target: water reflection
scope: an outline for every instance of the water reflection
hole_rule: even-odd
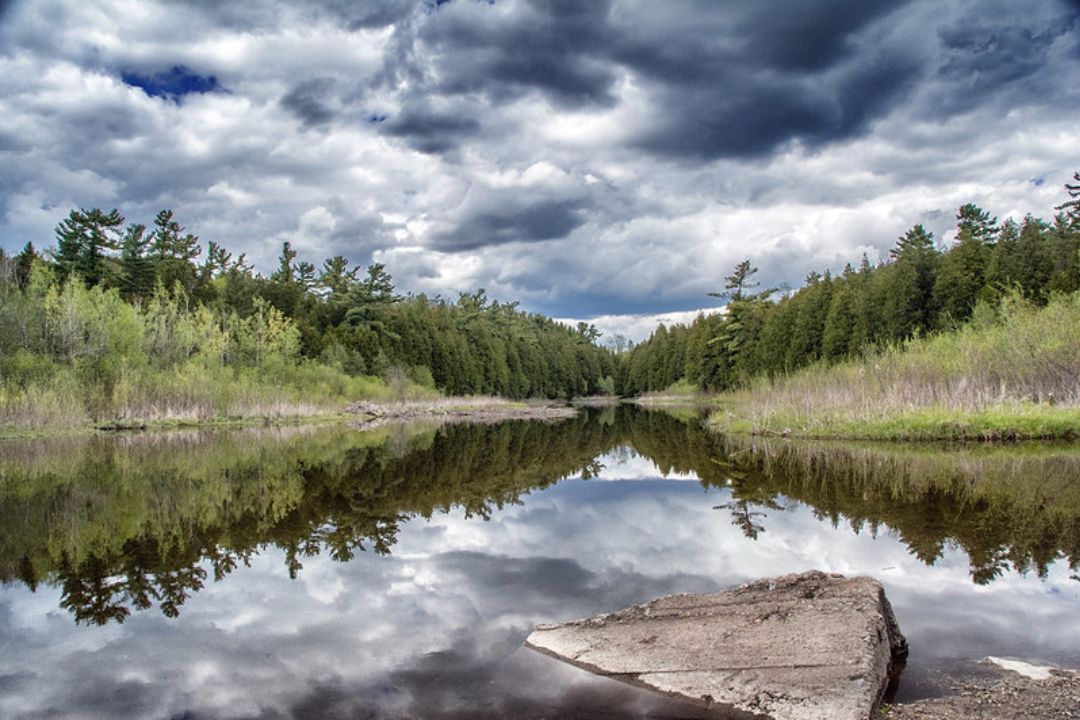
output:
[[[488,518],[492,511],[517,501],[523,491],[545,487],[565,477],[596,472],[595,458],[614,443],[614,428],[582,418],[560,423],[511,422],[493,426],[465,425],[435,426],[399,425],[361,434],[347,427],[230,433],[205,433],[8,444],[1,467],[0,516],[9,519],[0,531],[0,579],[20,579],[33,589],[44,578],[63,587],[62,604],[77,620],[99,624],[126,619],[132,610],[157,606],[166,616],[175,617],[190,594],[203,588],[210,573],[216,581],[249,561],[259,547],[269,544],[282,549],[290,578],[302,571],[304,560],[324,552],[337,561],[350,561],[358,552],[390,553],[402,521],[460,506],[468,517]]]
[[[495,426],[385,427],[367,434],[340,427],[154,435],[0,445],[0,658],[0,716],[385,717],[687,717],[698,711],[605,681],[518,648],[533,624],[587,616],[674,592],[709,592],[750,578],[814,567],[881,577],[913,647],[900,698],[935,692],[935,672],[956,659],[1015,653],[1068,662],[1080,627],[1080,585],[1077,581],[1080,452],[1068,447],[982,448],[882,448],[747,442],[717,436],[664,414],[619,407],[553,424],[514,422]]]
[[[1045,576],[1048,566],[1063,556],[1075,572],[1080,555],[1080,451],[1066,446],[984,447],[882,447],[754,441],[718,436],[661,412],[608,408],[559,423],[510,422],[497,425],[391,426],[363,434],[345,427],[103,437],[5,444],[0,471],[0,580],[21,580],[32,589],[44,580],[62,587],[61,605],[83,623],[123,622],[133,610],[154,607],[174,618],[190,595],[249,562],[266,544],[281,548],[289,577],[297,577],[306,560],[323,552],[336,561],[350,561],[359,552],[390,553],[403,521],[461,507],[465,517],[489,518],[492,512],[567,477],[593,478],[602,474],[605,453],[625,465],[629,454],[647,458],[661,474],[697,477],[703,486],[730,489],[730,499],[716,506],[752,541],[767,531],[769,513],[782,512],[788,499],[806,504],[817,517],[875,535],[883,525],[895,530],[914,556],[931,566],[954,544],[967,552],[972,580],[984,585],[1010,569]]]

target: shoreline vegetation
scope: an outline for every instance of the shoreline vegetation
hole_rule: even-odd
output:
[[[456,301],[422,295],[398,295],[385,266],[352,267],[344,256],[329,257],[319,270],[284,242],[277,271],[266,277],[211,241],[204,256],[198,238],[186,232],[167,209],[158,214],[151,227],[127,223],[118,211],[74,210],[56,229],[56,246],[40,254],[30,242],[17,256],[0,251],[0,436],[69,433],[101,429],[286,422],[341,416],[350,403],[434,402],[445,397],[491,395],[512,399],[569,400],[576,397],[614,393],[615,352],[598,344],[599,332],[585,322],[573,327],[518,309],[517,303],[488,299],[484,290],[460,293]]]
[[[320,271],[284,242],[277,271],[265,277],[212,241],[201,264],[202,246],[164,209],[152,225],[126,224],[119,211],[75,210],[56,228],[56,247],[40,254],[30,243],[16,256],[0,252],[0,437],[162,427],[284,423],[340,418],[366,402],[372,419],[420,417],[501,417],[543,415],[542,403],[608,404],[616,396],[648,407],[716,405],[710,425],[727,433],[883,440],[969,440],[1080,439],[1080,178],[1079,172],[1051,223],[1032,216],[1001,222],[973,203],[958,208],[955,242],[946,248],[919,224],[907,230],[881,262],[846,266],[841,274],[811,272],[799,290],[760,289],[749,259],[725,278],[723,311],[657,330],[636,347],[617,334],[605,346],[592,324],[570,326],[486,296],[483,288],[456,299],[398,294],[384,265],[351,268],[343,255],[326,259]]]
[[[1080,439],[1080,293],[1055,297],[1041,308],[1014,297],[1006,300],[996,314],[977,318],[955,331],[912,340],[830,367],[818,365],[781,378],[761,378],[747,387],[718,396],[721,407],[712,414],[711,426],[729,433],[874,440],[1012,441],[1016,440]]]
[[[985,210],[970,203],[958,208],[955,241],[943,246],[920,224],[902,234],[886,258],[873,265],[865,255],[857,269],[849,263],[840,274],[812,272],[797,292],[760,287],[749,259],[736,265],[718,296],[728,299],[722,312],[699,316],[689,325],[662,326],[622,357],[618,387],[650,404],[690,396],[696,388],[710,395],[707,404],[716,404],[710,426],[731,433],[838,439],[984,441],[1080,438],[1080,172],[1065,187],[1068,197],[1050,223],[1030,215],[1000,223]]]

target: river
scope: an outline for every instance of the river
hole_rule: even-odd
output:
[[[879,578],[912,648],[895,700],[934,696],[988,654],[1080,667],[1080,447],[1065,445],[983,446],[884,446],[753,441],[710,433],[694,418],[619,406],[586,410],[570,421],[386,426],[364,433],[343,425],[157,433],[0,442],[0,718],[224,718],[707,717],[703,711],[565,665],[520,646],[535,624],[590,616],[672,593],[716,591],[759,577],[815,568]]]

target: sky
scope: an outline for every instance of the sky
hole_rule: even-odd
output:
[[[960,204],[974,201],[998,217],[1051,216],[1080,161],[1080,3],[1075,0],[759,0],[588,0],[340,0],[219,2],[215,0],[0,0],[0,247],[50,246],[56,224],[74,207],[118,208],[132,222],[149,223],[158,210],[170,207],[189,231],[247,256],[264,273],[272,270],[285,240],[313,263],[341,253],[357,265],[384,263],[401,291],[447,296],[484,287],[489,296],[556,317],[594,321],[603,332],[645,336],[660,314],[679,321],[723,302],[709,298],[737,262],[750,258],[763,285],[799,287],[808,272],[881,258],[909,226],[922,222],[946,245]]]

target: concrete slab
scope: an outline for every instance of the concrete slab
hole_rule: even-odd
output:
[[[852,577],[814,571],[753,582],[729,591],[706,595],[676,595],[590,619],[537,627],[525,642],[527,646],[593,672],[676,696],[728,713],[731,717],[761,717],[776,720],[863,720],[872,716],[894,672],[908,651],[881,585],[870,577]]]

